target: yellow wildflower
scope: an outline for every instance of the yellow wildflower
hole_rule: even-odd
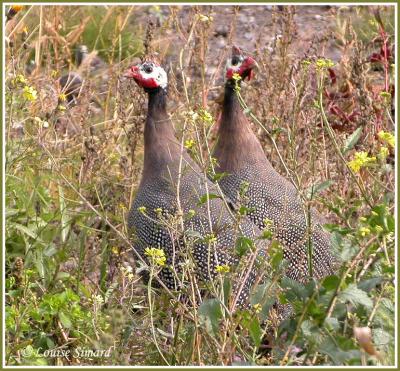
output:
[[[383,232],[383,228],[381,226],[377,225],[376,227],[375,225],[375,230],[378,234],[379,233]]]
[[[137,209],[140,213],[144,214],[146,211],[146,207],[144,206],[139,206],[141,207],[137,207],[139,208]]]
[[[60,93],[59,97],[59,101],[64,102],[66,101],[67,97],[65,93]]]
[[[119,253],[118,247],[114,246],[113,246],[111,250],[114,255],[118,255]]]
[[[203,109],[201,109],[200,112],[200,116],[203,122],[208,123],[206,124],[211,124],[213,121],[213,117],[207,110]]]
[[[264,225],[267,227],[272,227],[274,223],[273,220],[269,219],[270,218],[265,218],[263,221]]]
[[[214,234],[209,234],[205,236],[205,239],[210,243],[216,242],[217,240],[217,239]]]
[[[225,265],[217,265],[215,269],[216,271],[217,272],[222,274],[225,273],[229,273],[230,271],[230,267],[228,265],[224,264]]]
[[[195,210],[191,209],[188,211],[188,217],[191,218],[196,214]]]
[[[192,149],[195,144],[195,141],[192,139],[188,139],[187,141],[186,139],[184,146],[185,148],[190,150],[191,149]]]
[[[332,60],[328,59],[320,58],[321,59],[317,59],[316,64],[317,69],[322,70],[320,69],[325,69],[330,68],[334,66],[334,62]]]
[[[388,132],[382,131],[381,130],[378,134],[378,137],[385,143],[386,143],[393,148],[395,147],[395,138],[393,134]]]
[[[369,157],[367,152],[361,151],[363,152],[356,152],[353,159],[349,163],[348,161],[348,166],[355,172],[359,172],[362,167],[367,166],[372,163],[376,161],[376,157]]]
[[[201,22],[211,22],[213,21],[213,17],[212,16],[208,16],[201,14],[199,14],[198,17]]]
[[[162,215],[163,209],[161,208],[158,208],[154,209],[154,211],[158,217],[161,217]]]
[[[234,73],[232,77],[233,80],[237,81],[241,80],[241,77],[239,73]]]
[[[145,249],[145,255],[149,257],[152,264],[160,266],[165,266],[166,261],[166,257],[164,251],[161,249],[155,248],[151,248],[149,247]]]
[[[23,95],[26,100],[31,101],[35,101],[37,98],[38,93],[37,92],[33,87],[29,86],[25,86],[23,89]]]
[[[371,232],[371,230],[369,228],[365,227],[361,227],[359,230],[360,235],[363,237],[364,237],[370,234]]]
[[[260,313],[262,309],[262,307],[260,303],[255,304],[253,305],[253,309],[254,309],[256,313]]]
[[[25,77],[21,74],[20,74],[16,76],[15,81],[17,83],[26,84],[27,81],[26,81]]]

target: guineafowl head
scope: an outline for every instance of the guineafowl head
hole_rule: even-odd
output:
[[[149,61],[144,62],[144,63],[130,67],[128,71],[123,75],[127,78],[133,78],[137,84],[145,89],[145,91],[149,91],[162,88],[160,89],[166,90],[168,83],[167,75],[164,69],[159,65],[155,62]]]
[[[230,58],[228,58],[226,65],[226,72],[225,76],[227,80],[231,80],[233,78],[234,74],[238,74],[242,80],[248,79],[249,81],[253,75],[253,69],[257,67],[257,63],[252,57],[244,55],[241,50],[237,46],[233,46],[232,50],[232,54]]]

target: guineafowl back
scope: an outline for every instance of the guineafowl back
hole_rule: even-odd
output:
[[[216,171],[228,174],[220,180],[220,185],[225,195],[230,198],[237,208],[241,202],[250,210],[249,215],[250,219],[261,229],[266,227],[266,220],[270,220],[277,239],[283,244],[284,256],[289,262],[286,276],[301,282],[307,282],[309,278],[308,257],[310,243],[312,248],[313,276],[318,279],[334,273],[336,262],[332,252],[330,236],[322,227],[324,220],[315,210],[310,209],[310,218],[295,187],[275,170],[265,155],[264,151],[258,139],[252,131],[240,105],[232,84],[226,84],[224,102],[217,142],[213,156],[217,159],[218,164]],[[244,197],[239,197],[240,191],[247,182],[248,188]]]

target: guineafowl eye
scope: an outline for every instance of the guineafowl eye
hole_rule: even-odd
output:
[[[146,66],[145,67],[144,69],[146,73],[152,73],[153,71],[153,70],[152,66],[148,66],[150,65]]]
[[[239,63],[239,59],[240,58],[234,57],[232,59],[232,65],[235,66]]]

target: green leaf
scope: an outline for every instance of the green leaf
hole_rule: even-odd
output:
[[[309,200],[310,199],[317,194],[328,188],[333,184],[335,183],[335,182],[331,180],[327,180],[325,181],[317,184],[313,184],[306,192],[306,196]]]
[[[69,317],[63,312],[59,312],[58,316],[61,323],[64,327],[70,329],[72,327],[72,323]]]
[[[325,277],[323,281],[322,282],[322,286],[328,291],[332,291],[336,289],[339,284],[340,280],[336,275],[331,275],[326,277]]]
[[[208,333],[216,335],[219,329],[219,322],[222,317],[222,313],[221,306],[219,300],[215,299],[208,299],[203,301],[199,308],[199,316],[200,322],[205,328]]]
[[[261,327],[259,323],[258,319],[255,315],[250,323],[248,328],[250,333],[250,335],[255,344],[255,346],[258,348],[260,346],[261,342],[262,332]]]
[[[235,247],[237,255],[240,257],[244,256],[253,246],[253,241],[249,238],[242,236],[241,236],[237,238]]]
[[[224,303],[227,307],[229,304],[229,300],[231,296],[232,290],[232,286],[231,281],[232,280],[227,277],[225,277],[223,283],[223,291]]]
[[[62,243],[65,243],[69,232],[70,226],[70,217],[69,217],[65,201],[64,196],[63,188],[60,186],[58,187],[59,195],[59,204],[61,216],[61,239]]]
[[[217,182],[224,178],[224,177],[228,176],[228,173],[224,172],[220,173],[216,173],[212,176],[212,180],[213,182]]]
[[[346,140],[344,146],[342,150],[342,154],[344,155],[356,145],[360,138],[362,133],[363,127],[358,127]]]
[[[348,301],[354,305],[359,306],[357,305],[362,305],[369,309],[371,309],[373,305],[373,303],[371,299],[367,294],[366,292],[358,288],[357,288],[356,284],[350,284],[345,290],[340,293],[339,292],[338,298],[343,302],[344,302]]]
[[[70,278],[70,274],[67,272],[58,272],[56,278],[57,280],[61,280],[68,279]]]
[[[366,292],[368,292],[370,291],[383,282],[383,277],[379,276],[380,277],[373,277],[369,279],[362,281],[358,283],[358,288]]]
[[[325,328],[327,328],[328,331],[336,331],[340,329],[340,324],[337,318],[333,317],[328,317],[330,318],[325,318],[324,322]]]
[[[326,337],[324,341],[319,345],[318,351],[323,354],[329,356],[335,365],[345,366],[348,361],[355,359],[359,359],[361,355],[359,350],[351,350],[345,351],[341,349],[338,345],[338,343],[334,341],[331,337]]]
[[[282,262],[284,257],[283,254],[283,250],[281,245],[275,239],[270,245],[269,250],[271,254],[270,263],[275,272],[279,268]]]
[[[15,228],[24,234],[25,234],[34,239],[36,239],[38,238],[37,234],[32,230],[37,228],[32,226],[28,227],[25,226],[17,223],[14,223],[14,228]]]
[[[373,343],[377,346],[388,345],[392,342],[394,341],[393,335],[383,330],[384,329],[377,328],[372,331],[373,339]]]
[[[43,253],[46,257],[50,257],[57,253],[57,248],[55,244],[50,244],[44,251]]]
[[[286,297],[290,300],[297,300],[295,299],[301,300],[306,299],[308,296],[308,291],[305,286],[298,282],[288,277],[283,277],[281,283],[282,288],[290,289],[286,292]]]
[[[258,313],[258,317],[259,317],[261,321],[265,321],[268,318],[271,307],[275,304],[276,300],[274,296],[271,292],[271,282],[267,283],[261,284],[256,287],[253,293],[250,298],[250,303],[253,307],[256,304],[262,304],[262,308],[260,313]]]
[[[195,239],[202,239],[204,238],[202,234],[200,232],[190,229],[186,231],[185,230],[185,235],[188,237]]]
[[[222,197],[216,194],[212,194],[208,193],[210,194],[205,194],[200,197],[198,202],[197,205],[198,206],[200,206],[204,204],[209,200],[217,198],[221,198]]]
[[[251,337],[256,347],[259,347],[261,343],[262,337],[262,332],[260,324],[258,319],[257,316],[251,316],[251,314],[247,311],[243,313],[243,317],[241,322],[244,327],[248,330]]]

